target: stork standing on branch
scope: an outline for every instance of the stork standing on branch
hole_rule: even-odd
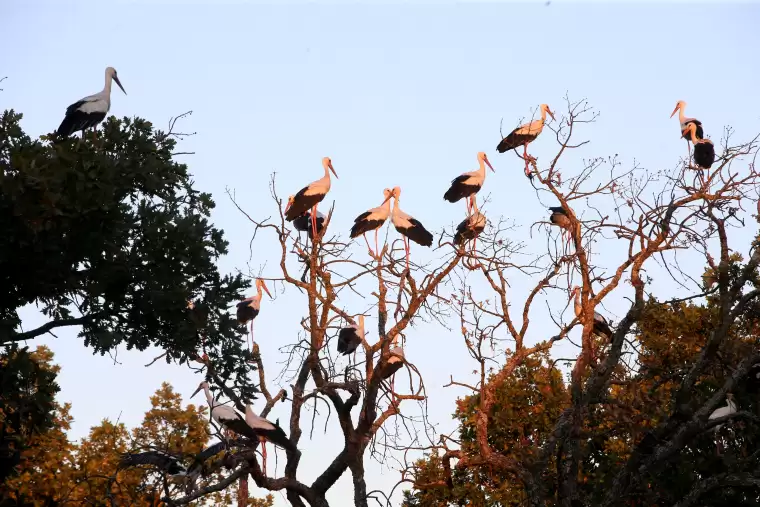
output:
[[[533,176],[529,168],[529,161],[534,158],[527,154],[527,145],[533,141],[539,136],[543,129],[547,113],[554,119],[554,115],[547,104],[541,104],[540,108],[541,118],[522,125],[513,130],[509,135],[503,138],[497,146],[498,153],[504,153],[522,146],[524,147],[524,153],[522,157],[525,162],[525,175],[531,180]]]
[[[572,223],[566,209],[560,206],[561,207],[549,207],[549,211],[551,212],[550,219],[551,223],[559,227],[562,231],[562,236],[566,241],[569,244],[572,239]]]
[[[248,425],[243,417],[232,407],[221,403],[215,400],[210,391],[208,382],[203,381],[191,396],[192,399],[199,391],[203,390],[210,408],[210,412],[211,418],[224,428],[229,431],[245,437],[254,441],[258,441],[258,435],[256,431]]]
[[[397,231],[402,234],[406,253],[406,267],[409,271],[409,254],[410,250],[409,243],[409,239],[423,246],[431,247],[433,238],[431,233],[425,229],[422,223],[400,209],[399,204],[401,190],[398,186],[393,189],[394,202],[392,214],[392,222]]]
[[[458,225],[454,238],[454,244],[461,247],[466,241],[473,240],[472,252],[474,253],[476,249],[476,241],[478,236],[482,233],[486,226],[487,222],[486,217],[479,210],[476,203],[476,199],[473,199],[472,204],[472,209],[474,213],[470,214],[467,218]]]
[[[363,235],[369,251],[373,257],[379,257],[380,254],[378,242],[378,232],[385,222],[390,214],[390,200],[393,195],[393,191],[387,188],[383,190],[384,200],[382,204],[363,213],[355,218],[350,233],[350,237],[353,238]],[[375,231],[375,242],[376,246],[374,254],[371,248],[366,237],[366,233],[373,230]]]
[[[61,140],[78,131],[82,131],[82,137],[84,137],[84,131],[89,128],[94,128],[103,120],[110,109],[111,101],[110,97],[112,82],[114,80],[125,95],[126,93],[118,78],[116,70],[112,67],[107,67],[105,71],[105,84],[103,90],[98,93],[88,96],[68,106],[65,117],[55,133]]]
[[[485,165],[487,164],[491,171],[495,172],[486,155],[484,152],[479,152],[477,157],[480,166],[478,170],[465,173],[452,180],[451,185],[444,195],[444,200],[454,203],[466,197],[467,213],[469,217],[471,210],[475,199],[475,195],[483,186],[486,175]]]
[[[731,393],[726,393],[726,399],[727,405],[723,407],[719,407],[710,414],[708,420],[711,420],[727,416],[737,412],[737,407],[734,401],[734,395]],[[720,443],[717,434],[723,424],[718,424],[712,429],[716,438],[716,454],[720,454],[721,450]]]
[[[237,304],[237,310],[236,314],[238,322],[242,324],[245,324],[250,321],[251,323],[250,327],[251,341],[253,341],[253,321],[259,313],[262,296],[262,288],[272,300],[272,297],[263,279],[257,278],[255,284],[257,290],[257,294],[247,298]],[[249,353],[251,349],[251,347],[249,343]]]
[[[337,349],[340,354],[347,355],[353,353],[365,339],[365,324],[364,315],[359,315],[358,319],[358,323],[352,323],[348,326],[341,328],[338,335],[338,340]]]
[[[391,378],[391,391],[394,391],[394,386],[395,374],[404,366],[405,358],[403,347],[398,345],[398,334],[393,337],[392,348],[389,349],[385,366],[382,370],[378,372],[382,380],[386,380]]]
[[[683,139],[687,140],[687,146],[690,152],[690,147],[688,144],[691,139],[690,135],[687,132],[687,127],[692,124],[695,125],[695,132],[697,139],[703,139],[703,132],[702,123],[698,120],[694,118],[686,118],[684,112],[687,102],[680,100],[677,103],[675,108],[671,114],[671,119],[677,111],[679,114],[679,121]]]
[[[309,239],[313,240],[315,234],[312,225],[311,214],[308,210],[295,219],[292,222],[295,229],[300,232],[306,232]],[[316,235],[321,234],[324,226],[325,216],[321,212],[317,212],[316,223]],[[290,195],[285,210],[286,214],[292,204],[296,196]]]
[[[696,134],[697,128],[694,123],[689,123],[684,132],[689,135],[694,146],[693,151],[693,156],[695,164],[701,168],[708,169],[714,164],[716,156],[713,143],[708,139],[698,138]]]
[[[262,454],[263,472],[266,476],[266,462],[267,458],[266,447],[266,442],[270,442],[282,448],[291,453],[298,453],[298,450],[294,443],[290,440],[279,425],[279,420],[274,423],[256,414],[250,405],[246,405],[246,409],[245,418],[246,424],[256,432],[262,445]]]
[[[611,342],[613,334],[609,321],[598,312],[594,311],[593,334],[605,338],[607,342]],[[579,286],[575,286],[572,291],[571,297],[575,296],[574,305],[575,316],[580,320],[582,313],[582,306]]]
[[[173,483],[185,482],[187,486],[187,493],[191,494],[195,487],[195,482],[202,472],[205,462],[228,447],[226,442],[218,442],[203,450],[193,457],[193,461],[188,469],[180,460],[182,456],[177,456],[161,451],[151,451],[139,453],[127,453],[123,454],[116,470],[144,465],[148,465],[156,468],[169,475],[168,480]]]
[[[287,221],[292,222],[306,212],[310,210],[313,231],[317,231],[317,205],[324,199],[331,187],[331,181],[330,172],[338,178],[337,174],[334,169],[330,158],[325,156],[322,160],[324,171],[324,176],[301,189],[294,197],[292,202],[286,210],[285,216]]]

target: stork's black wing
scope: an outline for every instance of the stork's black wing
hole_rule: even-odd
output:
[[[150,451],[141,453],[124,453],[116,469],[127,468],[142,465],[150,465],[162,470],[171,474],[176,474],[186,470],[177,456],[174,456],[161,451]]]

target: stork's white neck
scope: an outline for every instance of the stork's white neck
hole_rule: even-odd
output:
[[[112,84],[112,78],[111,74],[107,71],[106,70],[105,77],[105,82],[103,92],[104,92],[109,96],[110,96]]]
[[[208,404],[212,409],[214,406],[214,401],[209,388],[208,385],[204,385],[204,392],[207,399]]]
[[[575,293],[574,308],[576,316],[576,317],[580,317],[580,316],[582,312],[582,307],[580,295],[580,290],[576,290]]]
[[[684,103],[682,103],[679,108],[679,121],[681,124],[685,123],[685,119],[686,120],[684,111],[686,104]]]

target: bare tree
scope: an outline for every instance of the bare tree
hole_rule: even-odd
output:
[[[480,382],[471,386],[452,377],[451,386],[465,387],[480,401],[476,416],[477,453],[463,453],[454,439],[444,435],[423,450],[435,450],[442,459],[444,479],[435,483],[415,483],[421,489],[452,487],[452,469],[482,469],[510,475],[524,488],[528,505],[590,505],[579,489],[583,431],[596,404],[615,402],[610,386],[642,371],[636,369],[636,351],[627,339],[642,315],[647,297],[648,269],[666,271],[680,288],[689,290],[691,299],[712,296],[719,299],[720,319],[693,366],[672,376],[680,382],[668,416],[635,444],[630,458],[607,490],[603,505],[617,505],[641,484],[642,478],[691,442],[700,433],[718,423],[707,418],[760,358],[757,348],[739,363],[718,390],[695,406],[689,396],[707,367],[717,359],[716,355],[729,330],[760,295],[756,271],[760,258],[755,240],[744,265],[737,267],[729,241],[731,230],[745,226],[742,217],[757,200],[758,173],[755,166],[758,138],[732,146],[733,132],[727,128],[722,143],[722,153],[710,170],[694,166],[688,159],[669,171],[648,171],[636,165],[624,171],[618,158],[586,160],[577,175],[560,169],[561,161],[587,141],[576,141],[578,129],[597,117],[585,101],[574,103],[567,101],[567,116],[548,126],[555,134],[560,149],[545,167],[530,159],[538,199],[550,206],[561,206],[567,214],[570,243],[565,246],[547,223],[536,224],[549,230],[546,250],[528,253],[529,262],[520,264],[504,253],[504,236],[498,227],[478,240],[477,271],[491,291],[487,295],[474,290],[472,278],[461,276],[461,294],[452,304],[454,312],[460,315],[465,344],[480,368]],[[535,459],[528,462],[509,457],[509,449],[495,449],[489,442],[496,389],[529,357],[548,353],[557,344],[567,342],[576,347],[569,385],[571,403],[555,423],[553,432],[531,442]],[[630,300],[628,310],[616,326],[608,344],[594,333],[594,316],[608,301]],[[679,255],[699,255],[712,270],[715,286],[707,289],[680,266]],[[726,474],[695,485],[694,497],[683,501],[690,506],[702,490],[758,480],[754,476]],[[531,316],[540,312],[556,324],[556,333],[548,338],[531,334]],[[567,301],[574,285],[580,286],[578,314],[565,317],[556,302]],[[521,305],[516,303],[515,283],[532,285]],[[410,463],[401,480],[414,483],[414,465]],[[556,467],[557,484],[545,483],[550,467]],[[582,327],[580,344],[571,343],[571,330]],[[498,345],[504,333],[509,338],[509,348]],[[749,417],[741,410],[725,419]]]

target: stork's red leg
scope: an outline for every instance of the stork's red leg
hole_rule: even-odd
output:
[[[466,198],[466,202],[467,216],[469,217],[471,214],[472,201],[471,196],[469,196]]]
[[[370,253],[373,257],[376,257],[376,253],[375,255],[372,250],[366,237],[366,232],[363,236],[367,245],[368,249]]]
[[[406,254],[406,268],[408,272],[409,270],[409,257],[410,251],[409,242],[408,238],[404,237],[404,242]]]
[[[525,172],[526,176],[530,178],[531,174],[530,173],[529,164],[529,160],[527,152],[527,147],[528,143],[524,143],[524,154],[525,168]]]
[[[262,441],[262,470],[264,475],[266,476],[267,474],[267,470],[266,465],[267,461],[266,440]]]
[[[319,205],[315,205],[312,209],[311,215],[312,227],[312,232],[313,238],[317,238],[317,206]]]
[[[378,259],[379,261],[380,254],[378,240],[378,232],[379,228],[376,228],[375,231],[375,241],[376,247],[375,252]]]

